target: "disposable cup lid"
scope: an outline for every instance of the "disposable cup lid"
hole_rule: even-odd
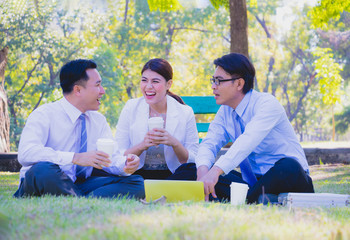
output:
[[[163,124],[164,121],[162,117],[151,117],[153,118],[149,118],[148,121],[150,123],[157,122],[155,123],[162,122]]]
[[[96,141],[99,143],[114,143],[114,140],[113,139],[105,138],[100,138]]]
[[[230,187],[236,185],[236,186],[249,188],[247,184],[235,182],[232,182],[230,186]]]

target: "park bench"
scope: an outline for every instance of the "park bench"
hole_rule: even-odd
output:
[[[217,105],[214,96],[184,96],[180,98],[182,98],[184,102],[192,108],[195,114],[216,114],[220,106],[221,105]],[[208,130],[210,123],[208,122],[197,122],[196,125],[197,125],[197,129],[199,133],[204,133],[208,132]],[[200,137],[200,143],[202,139]]]
[[[214,96],[185,96],[181,97],[185,103],[191,107],[196,115],[203,114],[216,114],[218,110],[220,107],[220,105],[217,105]],[[201,122],[203,121],[198,122],[198,116],[197,119],[197,124],[196,122],[197,129],[199,133],[201,135],[200,133],[207,133],[209,128],[210,123],[208,122]],[[231,141],[219,151],[216,158],[217,159],[221,156],[226,153],[229,147],[232,143]],[[200,141],[201,143],[202,139],[200,136],[199,143]]]

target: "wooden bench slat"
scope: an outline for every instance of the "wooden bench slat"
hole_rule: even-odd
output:
[[[216,113],[220,107],[220,105],[217,105],[214,96],[183,96],[181,97],[187,105],[191,106],[195,114],[216,114]]]
[[[214,96],[182,96],[183,101],[193,109],[195,115],[196,114],[216,114],[218,110],[220,107],[220,105],[217,105]],[[208,131],[210,123],[198,123],[196,124],[198,132],[203,133],[209,132]],[[200,137],[199,142],[203,141]]]
[[[208,132],[208,130],[210,123],[197,123],[196,126],[197,124],[197,128],[198,132]]]

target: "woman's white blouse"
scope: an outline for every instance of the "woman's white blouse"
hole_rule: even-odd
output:
[[[143,97],[135,99],[132,99],[127,102],[122,111],[117,124],[115,138],[118,144],[119,150],[123,153],[128,149],[142,142],[148,130],[149,106]],[[189,151],[189,157],[186,163],[194,162],[198,149],[199,143],[198,130],[197,132],[195,117],[192,108],[186,105],[181,104],[171,97],[167,95],[167,103],[166,124],[165,129],[174,137],[181,142],[184,147]],[[173,172],[181,165],[172,147],[165,145],[164,150],[165,160],[170,171]],[[139,169],[143,167],[145,159],[145,150],[140,156],[140,164]]]

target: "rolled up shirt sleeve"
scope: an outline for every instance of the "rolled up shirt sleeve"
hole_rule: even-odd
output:
[[[126,160],[126,156],[124,156],[118,151],[113,154],[112,161],[111,165],[108,167],[104,167],[103,170],[111,174],[123,176],[129,176],[130,174],[125,173],[124,170]]]

